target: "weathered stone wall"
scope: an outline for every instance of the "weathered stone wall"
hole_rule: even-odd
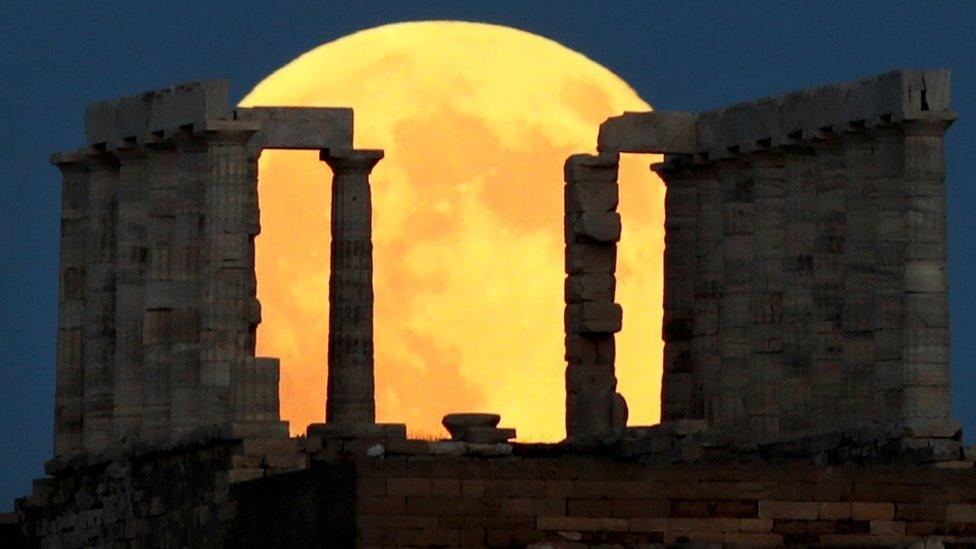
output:
[[[357,524],[363,546],[519,546],[540,541],[624,544],[702,542],[748,545],[863,545],[907,543],[928,536],[946,536],[943,542],[976,543],[976,478],[972,470],[896,467],[865,468],[856,466],[820,468],[804,462],[758,463],[717,463],[655,466],[618,462],[603,458],[565,455],[557,458],[451,459],[398,459],[362,463],[357,482]]]
[[[260,504],[247,498],[262,499],[258,492],[238,498],[231,491],[239,482],[304,467],[304,457],[293,439],[241,439],[209,437],[189,446],[141,454],[135,453],[93,463],[80,459],[62,469],[56,477],[35,480],[33,494],[17,501],[17,516],[23,536],[29,547],[88,547],[132,544],[156,547],[217,547],[225,545],[236,507],[229,502],[241,500],[244,510]],[[297,488],[289,497],[299,501]],[[277,486],[291,486],[283,479]]]
[[[948,71],[896,71],[847,83],[825,86],[699,113],[627,113],[602,124],[597,146],[609,166],[620,152],[665,152],[665,162],[655,167],[667,186],[665,223],[662,421],[703,420],[711,432],[741,446],[871,426],[899,429],[922,445],[940,445],[959,431],[949,412],[948,320],[944,134],[956,116],[949,108]],[[567,208],[567,216],[598,207],[596,200]],[[583,431],[568,422],[571,437]],[[587,396],[595,399],[603,388],[593,388]],[[605,421],[600,432],[612,432]],[[567,360],[574,366],[567,342]]]
[[[310,469],[264,476],[252,457],[243,456],[241,444],[224,441],[82,468],[39,484],[34,495],[18,504],[18,515],[31,546],[79,547],[134,542],[144,546],[245,547],[348,546],[403,546],[509,547],[544,541],[587,545],[698,542],[758,545],[897,545],[932,536],[961,545],[976,543],[976,477],[971,469],[895,466],[856,466],[818,467],[807,461],[747,462],[720,461],[694,464],[647,464],[601,456],[572,454],[554,449],[515,447],[516,456],[490,458],[420,455],[343,462],[313,461]]]
[[[254,268],[254,239],[260,231],[257,191],[257,160],[263,148],[347,148],[353,139],[351,109],[264,108],[232,109],[227,105],[225,81],[188,84],[92,104],[86,109],[86,148],[52,155],[51,161],[63,172],[62,222],[54,460],[49,469],[55,471],[73,455],[110,453],[120,449],[165,448],[208,426],[236,424],[238,433],[287,436],[286,426],[279,421],[277,359],[255,357],[255,330],[261,319]]]

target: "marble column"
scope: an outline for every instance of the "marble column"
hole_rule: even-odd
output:
[[[255,329],[260,320],[260,306],[256,298],[256,282],[254,268],[254,237],[258,231],[258,216],[255,172],[248,165],[252,160],[246,145],[255,131],[251,129],[229,129],[206,133],[208,179],[204,190],[203,273],[203,301],[201,325],[200,387],[203,425],[224,424],[232,419],[235,375],[232,370],[243,366],[248,359],[255,355]]]
[[[83,374],[84,384],[83,443],[86,451],[96,453],[106,450],[109,446],[112,434],[113,398],[113,384],[112,373],[116,340],[115,311],[116,289],[116,249],[115,228],[119,165],[115,155],[93,150],[90,160],[86,253],[86,266],[84,284],[85,303],[84,318],[84,363]]]
[[[696,378],[703,404],[703,417],[713,426],[718,420],[719,399],[723,396],[722,388],[718,381],[722,371],[721,337],[719,331],[720,304],[723,295],[724,269],[722,192],[718,176],[712,163],[696,169],[698,176],[696,183],[697,195],[695,250],[693,335],[692,350]]]
[[[843,149],[835,137],[814,142],[817,162],[816,198],[815,203],[817,230],[814,242],[813,273],[814,314],[812,336],[815,340],[813,371],[813,424],[824,431],[843,428],[844,423],[838,408],[842,393],[844,340],[842,326],[843,300],[844,296],[843,265],[845,222],[844,203],[846,192],[845,162]]]
[[[176,189],[173,209],[172,274],[173,302],[169,373],[169,417],[168,438],[177,439],[202,424],[203,410],[201,404],[203,397],[200,382],[200,365],[202,342],[202,320],[205,294],[204,281],[204,231],[205,193],[210,177],[206,142],[198,136],[188,133],[181,133],[172,138],[176,153]]]
[[[748,175],[752,178],[752,259],[750,351],[746,406],[749,422],[750,441],[772,441],[780,435],[781,403],[788,404],[788,400],[783,399],[784,386],[782,300],[784,290],[782,260],[785,228],[784,191],[784,159],[781,153],[768,151],[751,154]]]
[[[57,342],[54,432],[54,456],[61,456],[80,452],[84,449],[82,436],[83,430],[84,380],[83,375],[85,302],[86,245],[88,225],[89,166],[84,156],[77,153],[64,153],[51,156],[51,161],[62,173],[60,258],[59,277],[59,309]]]
[[[145,403],[143,361],[143,326],[146,273],[148,254],[146,231],[148,222],[146,170],[147,162],[144,148],[124,143],[112,149],[119,161],[118,187],[114,237],[117,251],[115,259],[116,275],[115,323],[116,341],[114,352],[112,379],[113,405],[113,443],[127,446],[136,441],[140,435],[143,407]]]
[[[874,281],[871,293],[873,298],[872,335],[874,361],[873,382],[873,406],[877,420],[892,422],[901,420],[904,395],[903,342],[904,332],[904,280],[906,243],[905,216],[906,195],[903,180],[904,151],[902,130],[894,126],[873,129],[873,155],[878,199],[874,235]]]
[[[699,388],[699,378],[692,352],[693,328],[695,311],[696,231],[698,204],[696,174],[690,166],[662,165],[658,170],[667,187],[665,198],[664,313],[662,336],[665,343],[662,385],[661,417],[663,422],[704,417],[703,404]]]
[[[906,238],[903,297],[904,326],[903,353],[904,391],[903,416],[907,419],[942,419],[950,417],[949,372],[949,324],[947,257],[946,196],[945,180],[946,176],[944,135],[953,119],[933,118],[903,122],[904,140],[903,188],[905,195],[904,225]]]
[[[853,131],[842,136],[840,140],[845,160],[844,232],[841,330],[843,335],[841,412],[845,425],[852,426],[877,418],[879,410],[874,407],[874,375],[875,361],[873,340],[876,278],[875,273],[875,228],[878,222],[878,197],[873,138],[865,131]]]
[[[781,433],[796,433],[810,430],[815,424],[811,421],[814,335],[812,318],[813,308],[813,271],[814,241],[817,228],[816,207],[817,162],[810,147],[793,147],[786,155],[784,170],[785,185],[784,194],[784,231],[782,263],[783,280],[782,309],[783,366],[784,370],[783,401],[790,403],[781,408],[780,425]]]
[[[150,205],[146,230],[146,241],[149,249],[143,317],[143,351],[144,407],[141,430],[144,439],[151,442],[165,442],[169,432],[171,407],[171,371],[175,365],[173,349],[175,324],[174,311],[176,306],[175,261],[175,231],[176,205],[179,188],[179,159],[172,143],[146,146],[147,161],[146,174],[147,199]]]
[[[333,170],[331,218],[331,251],[329,293],[328,379],[327,384],[326,423],[373,423],[375,419],[373,353],[373,307],[370,172],[384,154],[379,150],[349,150],[323,150],[320,156]]]
[[[749,175],[747,161],[742,159],[721,160],[718,165],[722,203],[722,223],[723,283],[719,311],[719,327],[721,366],[715,380],[718,387],[715,410],[715,426],[734,441],[743,441],[748,438],[749,428],[747,417],[746,399],[750,377],[749,367],[751,354],[751,308],[753,297],[753,253],[754,178]]]

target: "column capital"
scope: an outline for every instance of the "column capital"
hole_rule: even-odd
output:
[[[942,137],[956,118],[945,118],[931,117],[929,118],[924,118],[908,119],[901,122],[901,126],[906,136],[925,136]]]
[[[323,149],[320,153],[320,159],[328,164],[336,175],[350,173],[369,174],[380,159],[384,158],[384,151],[379,149]]]
[[[88,158],[84,151],[60,151],[50,155],[49,160],[50,164],[56,166],[62,173],[73,172],[84,172],[88,171],[90,167]]]

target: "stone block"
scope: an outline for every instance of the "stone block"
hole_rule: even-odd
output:
[[[613,364],[615,357],[615,338],[611,335],[593,337],[586,335],[569,333],[565,337],[565,360],[570,363],[593,364]]]
[[[578,214],[571,214],[568,218],[570,235],[576,240],[591,241],[601,243],[614,243],[620,240],[621,232],[621,219],[619,214],[615,212],[583,212]]]
[[[963,523],[976,523],[976,505],[968,504],[948,504],[946,507],[946,522]]]
[[[571,243],[566,246],[565,258],[567,274],[608,273],[614,273],[616,266],[617,251],[615,245],[593,244],[575,244]]]
[[[259,107],[244,108],[238,107],[235,111],[235,118],[240,120],[260,122],[260,129],[255,132],[248,143],[249,150],[258,151],[264,148],[289,149],[311,149],[315,150],[339,148],[351,148],[353,144],[353,108]]]
[[[853,520],[880,521],[894,520],[895,510],[893,503],[857,502],[851,502],[851,516]]]
[[[819,504],[814,502],[776,501],[768,501],[764,500],[759,502],[758,512],[760,518],[804,520],[816,520],[819,513]]]
[[[606,333],[612,333],[619,332],[622,326],[622,309],[619,304],[608,302],[583,302],[585,303],[567,304],[565,314],[565,328],[567,333],[583,334]]]
[[[613,153],[602,153],[597,155],[585,154],[578,154],[570,156],[564,164],[564,179],[565,183],[588,182],[600,183],[617,182],[619,154]]]
[[[619,201],[619,186],[613,182],[582,182],[567,183],[565,189],[565,202],[564,206],[567,213],[595,212],[615,211]]]
[[[610,118],[601,124],[598,137],[598,150],[612,152],[651,153],[681,153],[690,154],[698,152],[696,129],[696,115],[692,113],[659,111],[660,112],[628,112],[622,115]]]
[[[615,296],[616,278],[612,273],[589,273],[568,276],[565,280],[564,295],[566,303],[575,303],[591,301],[613,301]]]

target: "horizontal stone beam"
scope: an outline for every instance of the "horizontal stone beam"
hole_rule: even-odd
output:
[[[211,119],[230,118],[231,110],[227,100],[228,86],[226,80],[208,80],[177,85],[162,89],[89,104],[86,108],[85,119],[85,135],[88,145],[99,145],[118,140],[131,140],[142,141],[154,133],[190,125],[200,125]]]
[[[883,123],[925,118],[955,119],[955,113],[949,109],[949,70],[898,70],[849,82],[817,87],[699,113],[696,126],[698,153],[705,153],[713,159],[806,140],[825,132],[839,133],[856,127],[870,127]]]
[[[658,111],[660,112],[628,112],[623,115],[609,118],[599,127],[598,150],[603,152],[692,154],[698,151],[696,136],[696,116],[690,113]]]
[[[236,120],[260,122],[260,128],[249,142],[249,148],[254,149],[272,148],[283,149],[338,149],[351,148],[353,139],[353,110],[348,108],[257,107],[252,108],[239,108],[234,111]]]
[[[602,152],[689,154],[702,154],[713,160],[781,145],[793,144],[822,135],[893,122],[918,119],[955,119],[955,112],[949,108],[949,70],[898,70],[849,82],[812,88],[694,114],[681,112],[630,112],[608,119],[599,127],[598,150]]]

